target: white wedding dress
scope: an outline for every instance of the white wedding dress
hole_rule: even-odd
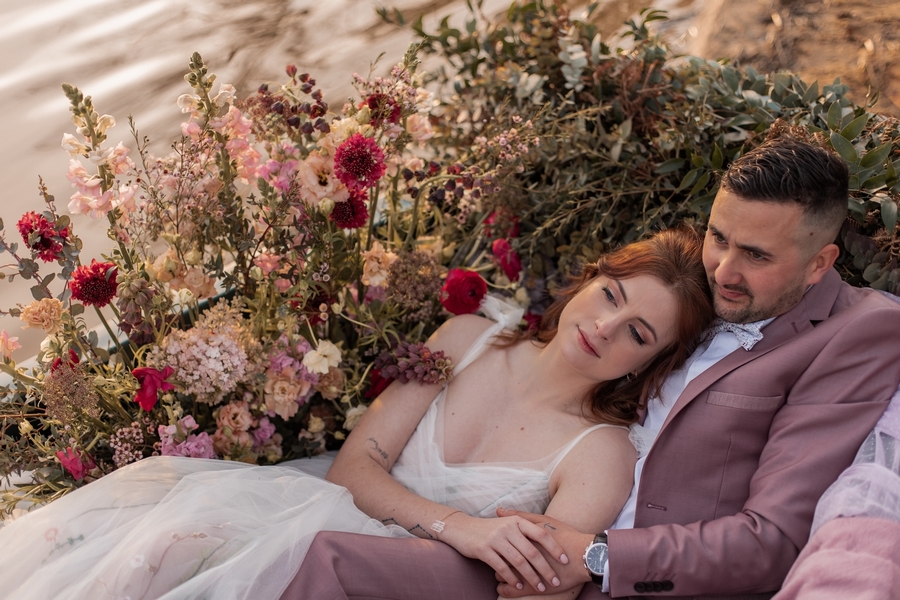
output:
[[[175,457],[155,457],[136,462],[0,528],[0,597],[19,600],[76,599],[277,599],[296,572],[316,532],[324,530],[346,531],[383,536],[411,536],[398,525],[383,525],[357,509],[348,490],[288,466],[257,467],[233,462]],[[603,425],[589,427],[563,447],[543,459],[528,463],[484,464],[446,464],[443,460],[443,410],[446,387],[431,405],[393,467],[391,475],[415,493],[475,516],[494,517],[497,506],[542,513],[549,504],[549,479],[554,468],[585,434]],[[482,353],[491,337],[516,317],[485,311],[500,320],[475,342],[454,370],[461,371]],[[286,463],[324,472],[321,460],[302,460]]]

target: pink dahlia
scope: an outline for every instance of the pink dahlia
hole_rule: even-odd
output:
[[[92,305],[100,308],[107,305],[116,294],[117,278],[117,268],[115,264],[110,262],[99,263],[94,259],[89,266],[81,265],[75,272],[69,285],[73,298],[87,305]]]
[[[334,160],[335,164],[334,171],[335,176],[350,190],[363,190],[373,187],[385,172],[385,160],[384,153],[374,140],[355,132],[335,150]]]
[[[49,221],[43,216],[33,212],[26,212],[17,223],[17,227],[27,247],[36,253],[38,258],[46,262],[51,262],[57,260],[61,257],[62,245],[57,238],[68,239],[69,231],[68,227],[63,228],[57,232]]]
[[[375,93],[368,97],[365,103],[371,111],[371,122],[374,127],[379,127],[386,122],[390,125],[396,124],[399,120],[401,115],[401,107],[393,98],[383,93]]]
[[[343,229],[355,229],[365,225],[369,216],[366,203],[366,196],[364,192],[357,191],[353,191],[348,200],[335,203],[334,207],[330,215],[330,219]]]

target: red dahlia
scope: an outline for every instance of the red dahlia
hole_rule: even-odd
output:
[[[335,163],[334,174],[349,190],[363,190],[374,186],[385,173],[385,160],[384,153],[374,140],[357,133],[355,133],[345,141],[336,149],[334,159]]]
[[[440,300],[443,306],[450,312],[456,315],[474,313],[480,306],[481,301],[487,292],[487,285],[484,279],[476,272],[458,268],[450,270],[445,283],[442,287]]]
[[[93,259],[90,266],[80,266],[75,272],[69,285],[73,298],[85,304],[100,307],[106,306],[116,294],[117,279],[117,268],[115,264],[110,262],[100,263]]]
[[[17,223],[17,227],[27,247],[36,253],[37,257],[46,262],[56,261],[60,258],[63,247],[58,239],[66,239],[70,233],[68,227],[64,227],[57,232],[51,223],[43,216],[33,212],[26,212]]]
[[[341,229],[355,229],[365,225],[369,217],[367,209],[365,193],[357,191],[352,191],[348,200],[340,202],[336,202],[334,208],[330,214],[330,219],[336,223]]]
[[[365,103],[371,111],[371,122],[374,127],[379,127],[386,122],[391,125],[395,124],[399,121],[401,114],[401,106],[391,97],[382,93],[375,93],[368,97]]]
[[[499,238],[492,243],[492,251],[499,265],[506,275],[511,281],[518,281],[519,276],[522,269],[521,260],[517,252],[513,250],[508,240],[504,238]]]

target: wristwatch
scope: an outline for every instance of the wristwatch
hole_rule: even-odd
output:
[[[586,549],[583,557],[584,565],[590,574],[593,582],[600,588],[602,588],[605,566],[608,559],[608,535],[604,532],[598,534],[594,537],[593,541]]]

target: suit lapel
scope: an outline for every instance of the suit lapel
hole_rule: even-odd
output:
[[[734,370],[788,342],[795,337],[813,329],[812,321],[819,321],[827,319],[839,291],[842,282],[836,270],[832,269],[821,281],[810,289],[793,309],[778,317],[763,329],[764,338],[749,351],[739,348],[706,370],[689,383],[677,400],[660,430],[660,435],[681,410],[718,380]]]

